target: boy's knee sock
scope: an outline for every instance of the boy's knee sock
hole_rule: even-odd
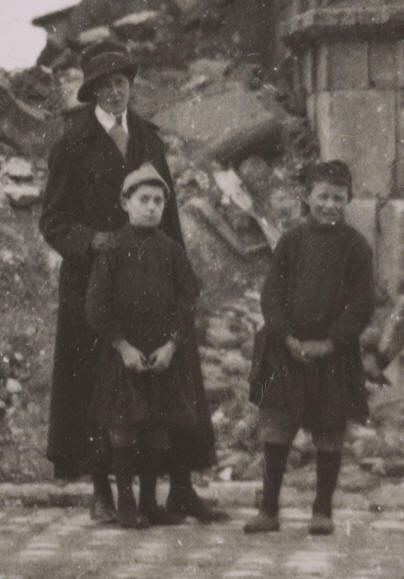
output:
[[[279,495],[286,466],[289,450],[289,446],[285,445],[265,443],[264,452],[263,479],[263,492],[262,509],[270,516],[277,516],[279,505]]]
[[[317,487],[316,496],[313,507],[313,513],[320,513],[330,517],[332,513],[332,497],[336,487],[341,463],[341,451],[331,452],[317,450]]]

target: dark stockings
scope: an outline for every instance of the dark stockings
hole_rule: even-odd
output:
[[[118,514],[126,513],[132,515],[134,515],[136,511],[136,503],[132,488],[133,476],[133,449],[129,447],[127,448],[118,448],[114,449],[114,469],[118,494]]]
[[[331,517],[332,511],[332,497],[336,487],[341,463],[341,452],[333,452],[317,451],[317,488],[315,501],[313,507],[313,513],[318,514],[322,514],[328,517]]]
[[[289,450],[287,445],[274,444],[266,443],[264,450],[263,483],[263,493],[262,508],[269,516],[274,517],[278,515],[279,501],[279,496],[283,478],[286,467]]]
[[[112,505],[113,501],[111,487],[109,481],[108,474],[108,470],[103,466],[94,466],[92,472],[93,492],[95,497],[99,498],[103,501],[108,505]]]
[[[185,466],[179,463],[174,464],[170,473],[170,494],[174,495],[175,497],[180,496],[184,496],[190,493],[192,490],[191,471]]]
[[[141,512],[148,513],[157,506],[156,499],[156,491],[158,471],[159,461],[159,452],[152,449],[148,449],[146,459],[139,477],[140,481],[140,494],[139,507]]]

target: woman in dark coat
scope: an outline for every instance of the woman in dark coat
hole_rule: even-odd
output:
[[[82,58],[84,81],[78,93],[79,100],[88,104],[75,118],[71,127],[51,151],[48,178],[39,226],[44,238],[62,257],[59,285],[59,305],[52,386],[47,457],[54,463],[56,478],[72,478],[91,472],[94,484],[94,497],[91,510],[92,518],[103,521],[115,518],[109,484],[110,454],[107,442],[88,430],[87,414],[89,402],[92,396],[97,352],[97,339],[86,323],[84,312],[85,295],[95,253],[114,246],[114,232],[123,226],[127,218],[119,203],[120,190],[125,176],[145,161],[150,161],[172,190],[172,181],[165,157],[163,144],[158,135],[157,127],[127,108],[131,83],[136,73],[136,67],[129,58],[126,49],[117,43],[104,42],[90,48]],[[190,481],[190,470],[209,467],[214,459],[214,436],[200,370],[200,364],[195,340],[190,340],[186,353],[187,371],[195,383],[198,402],[198,435],[190,439],[179,429],[176,450],[176,462],[171,473],[170,509],[207,519],[215,516],[194,493]],[[169,236],[183,244],[175,197],[173,192],[166,206],[160,227]]]

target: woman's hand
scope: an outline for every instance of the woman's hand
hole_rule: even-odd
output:
[[[176,345],[171,339],[162,346],[156,349],[149,357],[147,363],[148,368],[152,371],[158,373],[162,372],[167,369],[170,365],[173,357],[176,350]]]
[[[118,351],[121,355],[124,364],[126,368],[133,370],[137,373],[144,373],[147,369],[147,361],[145,355],[139,350],[133,346],[125,340],[119,340],[113,344]]]
[[[92,248],[96,251],[104,251],[113,249],[116,247],[116,243],[115,236],[113,232],[104,232],[100,231],[102,232],[97,232],[94,236],[92,240]]]

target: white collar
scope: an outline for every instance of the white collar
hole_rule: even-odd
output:
[[[116,116],[107,112],[101,107],[98,104],[95,108],[95,115],[97,119],[108,134],[116,122]],[[126,133],[128,133],[127,110],[122,113],[122,126]]]

